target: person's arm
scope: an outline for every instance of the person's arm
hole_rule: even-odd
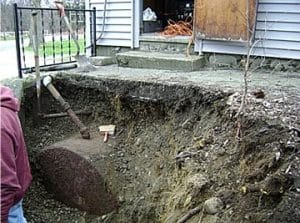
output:
[[[1,223],[7,222],[9,210],[14,204],[15,197],[16,193],[21,187],[19,183],[16,171],[16,160],[14,142],[13,136],[8,132],[5,129],[1,128],[1,139],[0,137],[1,143]]]

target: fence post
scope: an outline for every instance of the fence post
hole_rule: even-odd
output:
[[[96,7],[93,7],[93,45],[92,52],[92,56],[96,56],[96,43],[97,39],[96,34]]]
[[[18,70],[18,74],[19,78],[22,78],[21,61],[20,45],[19,32],[19,23],[18,12],[18,8],[17,3],[15,3],[13,4],[14,10],[14,17],[15,33],[16,50],[17,62]]]

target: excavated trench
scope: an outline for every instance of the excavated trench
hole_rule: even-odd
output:
[[[237,126],[231,111],[226,103],[230,94],[197,86],[170,85],[113,79],[104,79],[80,76],[57,75],[54,84],[74,110],[88,110],[91,115],[78,115],[89,128],[92,134],[92,140],[80,139],[77,128],[68,117],[47,119],[37,117],[35,87],[26,88],[23,103],[23,124],[34,175],[34,180],[24,202],[25,212],[29,222],[171,222],[176,222],[195,207],[199,207],[197,213],[186,222],[299,222],[300,212],[300,201],[295,184],[299,176],[299,168],[297,148],[289,146],[293,132],[280,123],[267,117],[245,118],[243,124],[243,137],[239,142],[235,139]],[[42,112],[47,113],[61,112],[59,105],[45,88],[42,94]],[[98,130],[99,125],[116,124],[115,134],[105,144]],[[215,202],[207,207],[207,199]]]

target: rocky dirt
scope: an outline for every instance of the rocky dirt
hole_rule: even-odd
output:
[[[78,131],[68,118],[41,120],[36,116],[36,103],[34,86],[27,88],[23,102],[23,123],[34,174],[34,181],[24,201],[25,213],[29,222],[79,222],[103,223],[124,222],[163,222],[168,223],[183,222],[186,214],[193,213],[186,222],[196,223],[239,222],[300,222],[300,138],[299,103],[300,95],[296,92],[278,91],[271,94],[264,90],[265,97],[260,98],[259,91],[250,90],[246,111],[243,115],[240,139],[236,138],[237,124],[235,116],[241,100],[241,93],[237,92],[193,85],[167,84],[101,78],[76,75],[56,75],[55,84],[74,109],[89,109],[93,115],[81,117],[93,131],[101,124],[115,124],[117,128],[115,137],[108,142],[109,152],[105,154],[96,154],[92,157],[93,165],[111,164],[107,169],[106,180],[117,197],[120,205],[116,211],[102,216],[95,216],[68,206],[54,199],[56,194],[47,193],[42,183],[46,180],[40,178],[36,157],[43,148],[74,134]],[[59,106],[47,91],[43,89],[43,111],[49,113],[59,111]]]

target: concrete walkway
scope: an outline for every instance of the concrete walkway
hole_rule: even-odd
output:
[[[6,79],[9,78],[18,77],[17,59],[16,52],[15,40],[8,40],[6,41],[0,41],[0,80]],[[29,66],[34,66],[34,56],[33,52],[27,50],[26,55],[26,65]],[[28,45],[29,39],[25,39],[24,42],[25,45]]]
[[[17,60],[16,53],[15,40],[11,40],[7,41],[0,41],[0,80],[12,77],[16,77],[18,76],[17,67]]]
[[[122,79],[138,81],[154,82],[168,84],[193,85],[217,88],[221,90],[225,90],[238,91],[242,89],[243,83],[243,72],[240,70],[212,70],[208,69],[200,71],[190,72],[171,71],[148,69],[137,69],[117,67],[116,65],[101,67],[96,71],[84,74],[85,75],[103,78]],[[249,83],[250,89],[262,88],[266,90],[285,90],[294,92],[300,94],[300,73],[280,73],[258,72],[254,73],[250,73]]]
[[[140,69],[124,68],[113,65],[108,66],[103,66],[98,68],[97,71],[83,74],[73,70],[55,73],[51,72],[51,75],[61,74],[64,75],[78,75],[89,76],[97,78],[129,80],[156,83],[160,83],[169,85],[176,84],[188,86],[192,85],[224,91],[236,92],[237,91],[242,91],[243,87],[243,72],[239,70],[206,70],[191,72],[182,72],[148,69]],[[296,95],[300,99],[300,73],[280,73],[254,72],[256,73],[251,73],[249,85],[249,91],[259,89],[263,89],[267,95],[282,95],[287,93],[292,95]],[[28,75],[27,82],[29,81],[34,82],[34,75]],[[13,82],[13,80],[8,80],[1,83],[8,83]],[[42,75],[47,75],[47,73],[42,73]]]

